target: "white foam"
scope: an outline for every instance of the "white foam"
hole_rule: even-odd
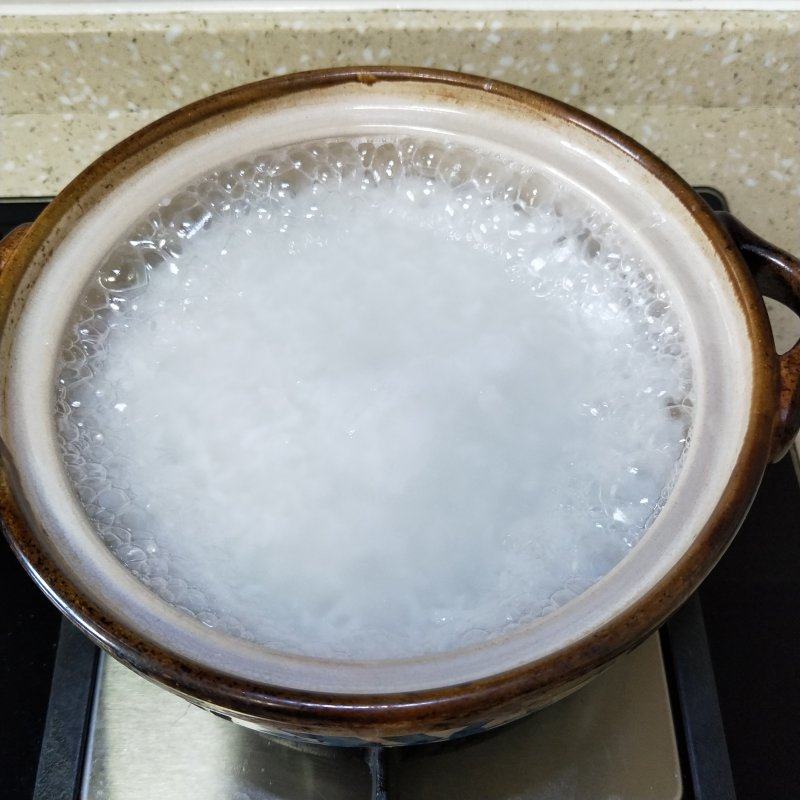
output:
[[[456,145],[408,140],[322,143],[276,152],[207,176],[158,208],[101,265],[75,312],[65,343],[58,384],[57,417],[65,464],[89,516],[115,554],[154,591],[206,623],[280,650],[327,657],[382,658],[437,652],[485,640],[551,611],[599,579],[634,545],[662,506],[679,466],[691,422],[691,366],[672,300],[636,247],[607,215],[570,189],[530,170]]]

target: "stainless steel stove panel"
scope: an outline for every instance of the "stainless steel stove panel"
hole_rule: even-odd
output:
[[[388,755],[393,786],[389,797],[406,800],[611,800],[676,800],[682,796],[681,774],[660,643],[657,634],[615,664],[580,692],[519,723],[484,736],[445,747],[404,749]],[[151,684],[105,656],[100,667],[81,797],[85,800],[364,800],[371,796],[370,773],[362,751],[342,749],[319,752],[300,751],[216,717]]]

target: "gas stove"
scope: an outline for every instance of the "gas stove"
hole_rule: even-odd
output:
[[[15,763],[4,764],[10,796],[40,800],[294,800],[321,798],[325,800],[564,800],[645,800],[727,800],[734,797],[787,797],[792,761],[783,758],[783,772],[746,755],[764,751],[763,736],[782,730],[773,720],[779,684],[788,708],[798,708],[796,683],[788,680],[796,660],[796,622],[800,601],[789,566],[798,565],[800,484],[790,458],[769,468],[751,513],[734,545],[702,589],[658,632],[577,693],[527,719],[492,732],[453,743],[396,749],[339,749],[293,745],[261,735],[204,712],[144,680],[99,651],[48,604],[3,545],[0,569],[12,596],[2,659],[10,723],[4,726],[2,749]],[[37,214],[43,203],[0,203],[0,234]],[[718,190],[702,187],[703,197],[715,208],[726,206]],[[764,606],[752,608],[747,597],[764,598]],[[776,601],[784,626],[770,615]]]

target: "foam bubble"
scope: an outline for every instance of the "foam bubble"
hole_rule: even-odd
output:
[[[560,607],[600,578],[632,548],[661,509],[680,466],[692,419],[692,371],[678,316],[653,267],[612,218],[570,188],[520,165],[448,142],[403,139],[321,142],[270,152],[208,174],[149,213],[105,259],[78,304],[66,335],[57,382],[57,423],[65,467],[97,532],[118,558],[152,590],[204,623],[280,650],[325,657],[384,658],[438,652],[490,639]]]

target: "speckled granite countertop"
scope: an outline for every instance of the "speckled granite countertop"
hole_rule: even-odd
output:
[[[570,102],[601,117],[648,145],[692,183],[713,184],[723,191],[742,220],[765,237],[794,252],[800,251],[800,12],[602,11],[366,11],[358,12],[16,16],[0,16],[0,196],[46,196],[54,194],[87,163],[125,135],[182,104],[237,84],[287,72],[337,64],[412,64],[462,70],[514,82]],[[796,318],[772,309],[780,346],[786,346],[799,335]]]

